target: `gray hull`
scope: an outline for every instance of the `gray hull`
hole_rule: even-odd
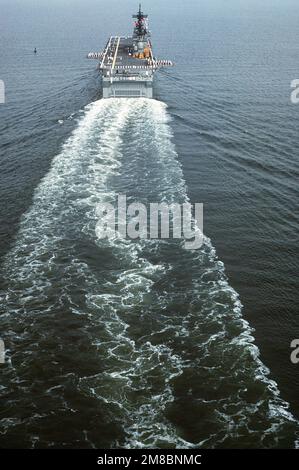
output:
[[[147,98],[153,98],[153,78],[145,80],[127,80],[123,79],[119,80],[117,78],[109,79],[103,77],[102,80],[103,98],[138,98],[142,97]]]

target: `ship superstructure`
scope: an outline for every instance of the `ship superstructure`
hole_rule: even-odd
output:
[[[143,13],[139,4],[139,10],[137,14],[133,15],[134,23],[134,27],[133,36],[127,37],[111,36],[108,41],[104,50],[100,53],[89,53],[87,58],[100,60],[99,68],[102,76],[103,98],[118,97],[140,97],[153,98],[153,86],[154,74],[159,68],[174,65],[170,60],[159,60],[154,57],[150,38],[151,36],[148,25],[148,16]]]

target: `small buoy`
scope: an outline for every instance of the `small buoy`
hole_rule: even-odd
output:
[[[37,53],[37,49],[35,47],[34,51],[35,55]]]

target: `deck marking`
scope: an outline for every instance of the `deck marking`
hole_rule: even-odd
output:
[[[120,42],[120,37],[118,37],[118,40],[116,48],[114,57],[112,66],[111,71],[114,69],[116,60],[117,58],[118,51]]]

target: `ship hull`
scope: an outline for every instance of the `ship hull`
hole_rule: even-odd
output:
[[[104,99],[111,98],[146,98],[153,99],[153,80],[144,80],[146,81],[138,80],[114,80],[108,79],[108,80],[103,77],[102,80],[102,91]]]

